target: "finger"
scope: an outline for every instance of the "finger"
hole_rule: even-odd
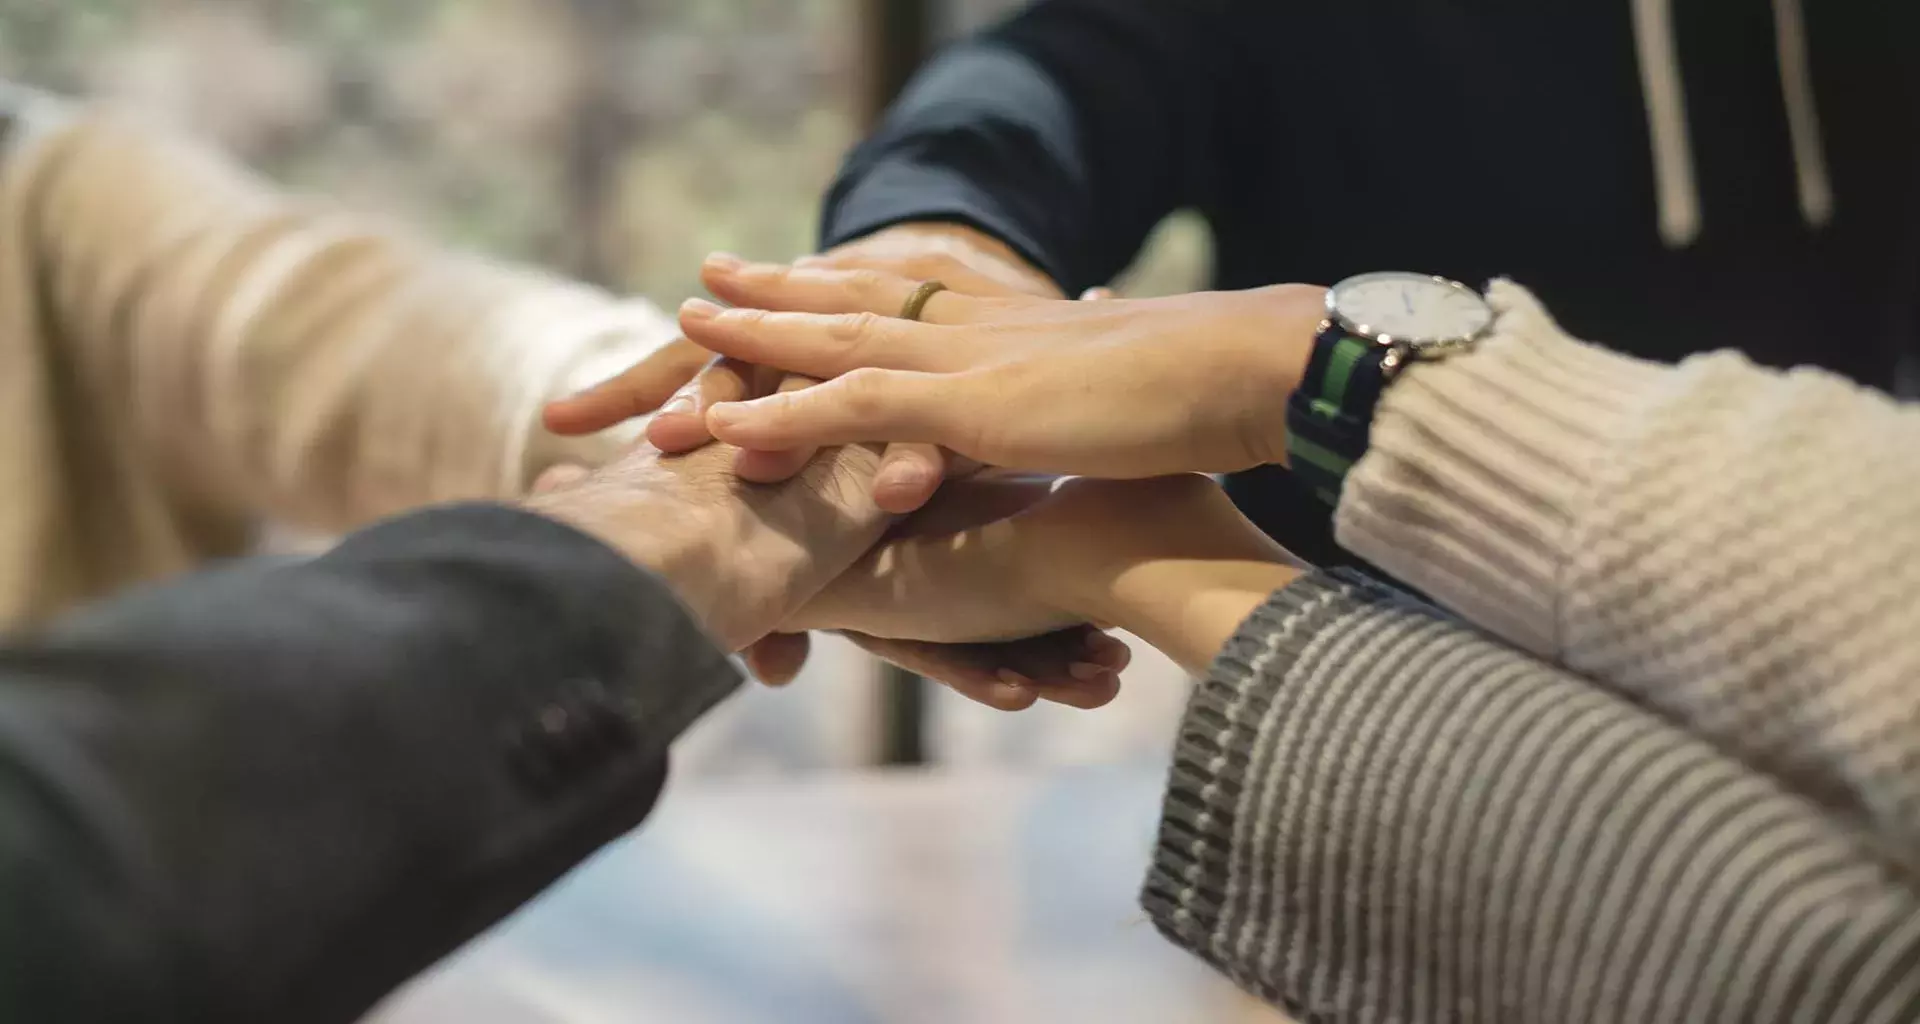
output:
[[[690,339],[716,354],[825,380],[865,366],[942,372],[963,369],[976,361],[966,355],[972,342],[952,328],[898,319],[872,313],[824,314],[776,312],[750,308],[727,309],[704,300],[692,299],[683,304],[679,315],[683,330]]]
[[[740,401],[757,396],[752,388],[753,368],[734,360],[715,358],[700,374],[663,405],[647,426],[647,439],[665,453],[683,453],[700,447],[712,439],[705,422],[705,411],[715,404]]]
[[[1041,700],[1080,710],[1097,710],[1113,702],[1119,694],[1122,684],[1119,675],[1115,673],[1106,673],[1084,679],[1076,679],[1071,683],[1036,687]]]
[[[1001,678],[999,660],[987,653],[981,645],[948,645],[885,639],[847,632],[848,639],[877,657],[946,686],[968,699],[1002,711],[1019,711],[1031,706],[1040,698],[1037,689],[1019,677]]]
[[[872,442],[903,442],[942,445],[966,455],[978,454],[954,426],[965,420],[960,410],[969,403],[972,386],[963,375],[936,375],[863,369],[807,389],[742,403],[723,403],[709,409],[706,425],[715,438],[746,448],[773,450],[784,448]]]
[[[1022,298],[1045,297],[1038,284],[1018,283],[983,272],[945,254],[919,254],[904,256],[862,251],[848,251],[802,258],[794,263],[795,270],[812,270],[871,271],[900,276],[916,282],[938,280],[957,295],[979,298]]]
[[[770,450],[743,449],[735,459],[735,472],[741,479],[755,483],[779,483],[790,479],[800,473],[812,460],[819,449],[809,446]],[[786,393],[805,389],[819,383],[813,379],[799,375],[784,375],[774,393]]]
[[[701,271],[702,283],[718,298],[737,307],[817,314],[871,314],[898,318],[918,288],[939,275],[915,276],[873,268],[846,268],[745,262],[728,255],[709,256]],[[979,319],[981,304],[943,278],[938,278],[946,288],[926,301],[917,319],[928,324],[963,324]]]
[[[749,669],[764,685],[776,687],[785,686],[798,676],[810,653],[810,639],[807,633],[786,634],[771,634],[747,648],[743,655]]]
[[[1002,671],[1011,670],[1026,679],[1043,700],[1089,711],[1109,705],[1119,693],[1119,670],[1124,669],[1134,655],[1123,643],[1088,625],[1001,644],[981,644],[989,654],[999,660]]]
[[[1066,641],[1072,645],[1065,656],[1070,658],[1066,673],[1075,681],[1074,685],[1050,688],[1042,691],[1042,698],[1060,704],[1088,710],[1105,706],[1117,697],[1121,684],[1120,673],[1130,664],[1132,655],[1125,643],[1091,626],[1085,627]]]
[[[1121,672],[1130,665],[1132,658],[1131,648],[1123,641],[1109,635],[1096,628],[1089,627],[1083,642],[1083,658],[1093,665],[1115,673]]]
[[[583,466],[571,463],[561,463],[549,467],[540,474],[533,483],[531,490],[533,494],[544,494],[564,487],[579,481],[590,474],[590,470]]]
[[[873,491],[875,503],[882,510],[899,516],[919,510],[933,496],[945,478],[947,461],[945,451],[937,445],[917,444],[895,444],[887,448],[876,476]]]
[[[655,351],[618,375],[574,395],[548,404],[543,411],[543,420],[550,431],[565,436],[591,433],[613,426],[627,419],[651,413],[698,373],[711,360],[711,353],[682,337]]]
[[[1037,699],[1081,709],[1094,709],[1112,702],[1121,687],[1117,670],[1075,671],[1087,656],[1086,639],[1103,634],[1085,627],[1010,642],[974,644],[943,644],[882,639],[856,634],[846,634],[874,655],[947,686],[966,698],[1002,710],[1023,710]]]
[[[1000,660],[1003,672],[1010,671],[1028,680],[1042,700],[1086,710],[1096,709],[1110,703],[1118,694],[1120,687],[1119,670],[1094,661],[1092,638],[1110,639],[1091,627],[1079,627],[1012,642],[982,645]]]

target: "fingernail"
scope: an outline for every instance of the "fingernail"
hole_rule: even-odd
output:
[[[717,304],[708,300],[696,297],[685,300],[680,307],[680,315],[684,318],[699,320],[711,319],[723,312],[723,308]]]
[[[809,269],[822,267],[830,265],[831,261],[827,257],[820,255],[809,255],[797,258],[792,265],[797,268]]]
[[[730,272],[739,268],[745,262],[742,258],[734,254],[726,252],[716,252],[708,256],[705,261],[705,266],[710,269],[726,272]]]
[[[1069,674],[1075,679],[1086,682],[1090,682],[1101,678],[1111,673],[1111,669],[1102,665],[1085,662],[1075,662],[1069,666]]]
[[[1023,675],[1010,669],[1001,669],[996,674],[997,681],[1009,686],[1024,689],[1031,689],[1033,685],[1032,681]]]
[[[717,404],[709,408],[707,415],[709,424],[721,427],[730,427],[739,425],[749,416],[741,407],[742,403],[729,402]]]
[[[1130,661],[1132,653],[1129,647],[1124,643],[1107,636],[1097,634],[1086,643],[1086,654],[1095,663],[1114,671],[1124,668]]]
[[[903,456],[886,461],[881,467],[877,476],[877,484],[891,488],[902,489],[917,489],[925,486],[931,474],[930,468],[920,459],[910,456]]]
[[[671,399],[659,409],[657,415],[661,417],[683,416],[693,414],[696,409],[696,401],[691,395],[678,395]]]

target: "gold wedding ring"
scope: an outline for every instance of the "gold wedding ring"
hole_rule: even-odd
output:
[[[927,304],[933,296],[948,288],[938,280],[929,280],[919,285],[906,300],[899,315],[899,319],[914,321],[920,320]]]

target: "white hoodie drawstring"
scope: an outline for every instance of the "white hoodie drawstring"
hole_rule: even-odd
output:
[[[1660,237],[1670,249],[1685,247],[1697,239],[1701,228],[1700,200],[1695,175],[1677,52],[1672,29],[1671,0],[1633,0],[1632,9],[1635,39],[1645,107],[1649,123]]]
[[[1672,28],[1671,0],[1632,0],[1632,20],[1653,158],[1659,234],[1669,248],[1681,248],[1696,242],[1701,230],[1701,204],[1695,172],[1678,56]],[[1798,205],[1807,225],[1822,228],[1832,219],[1834,202],[1813,90],[1800,0],[1772,0],[1778,64],[1794,160]]]
[[[1823,227],[1832,220],[1834,202],[1813,90],[1802,11],[1801,0],[1773,0],[1777,57],[1795,164],[1798,199],[1803,218],[1810,227]]]

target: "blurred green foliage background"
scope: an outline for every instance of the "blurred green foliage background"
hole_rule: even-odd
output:
[[[694,272],[702,255],[720,248],[762,258],[787,258],[811,248],[819,194],[860,130],[856,105],[860,5],[851,0],[0,0],[0,75],[67,92],[135,104],[209,139],[284,182],[361,208],[394,214],[443,239],[550,266],[672,305],[697,289]],[[1205,235],[1187,223],[1175,227],[1134,286],[1138,291],[1184,290],[1198,283]],[[1007,0],[961,0],[947,14],[955,28],[978,23],[1012,4]]]

